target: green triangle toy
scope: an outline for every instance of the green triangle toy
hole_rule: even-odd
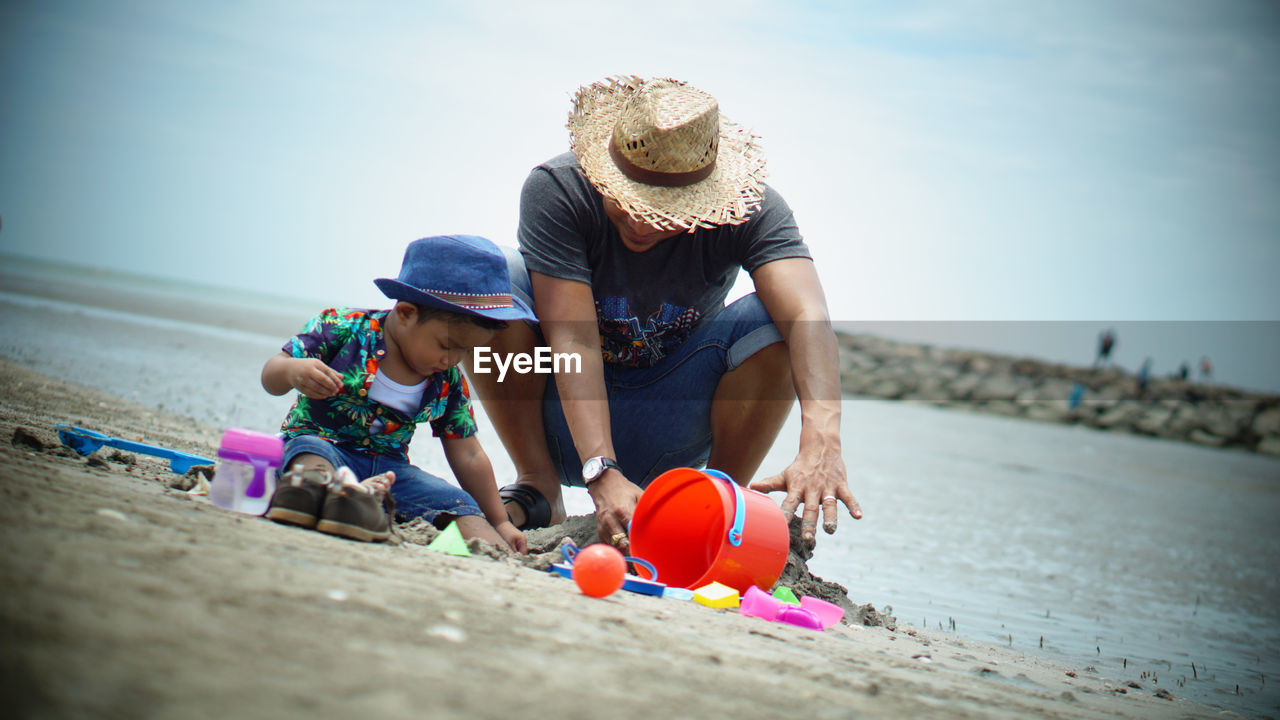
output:
[[[794,605],[799,605],[801,604],[791,589],[785,586],[780,586],[772,592],[773,597],[784,603]]]
[[[427,548],[433,550],[457,556],[467,557],[471,556],[465,540],[462,536],[455,521],[438,534],[436,538],[428,544]]]

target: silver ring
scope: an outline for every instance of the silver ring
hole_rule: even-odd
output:
[[[825,496],[822,500],[823,504],[829,500],[834,501],[838,499],[836,496],[832,495],[827,495],[829,496]]]

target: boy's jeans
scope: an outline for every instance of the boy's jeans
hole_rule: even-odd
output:
[[[390,492],[395,503],[397,519],[403,522],[420,516],[439,528],[462,516],[483,514],[473,498],[462,489],[405,461],[383,456],[371,455],[345,448],[315,436],[302,436],[286,442],[281,469],[287,470],[296,456],[302,453],[310,453],[322,456],[336,468],[346,465],[361,480],[388,471],[395,472],[395,481]]]

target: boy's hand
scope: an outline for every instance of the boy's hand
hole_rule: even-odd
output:
[[[528,552],[528,543],[527,539],[521,531],[516,526],[508,520],[498,524],[495,528],[499,535],[507,544],[511,549],[519,553],[524,554]]]
[[[312,358],[295,358],[288,371],[288,379],[292,387],[305,396],[312,399],[326,399],[335,395],[340,392],[343,386],[341,374],[331,368],[318,359]]]

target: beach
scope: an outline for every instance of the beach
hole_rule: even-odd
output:
[[[903,626],[895,630],[843,624],[820,633],[680,601],[622,592],[601,600],[583,597],[569,581],[509,559],[450,556],[410,541],[389,545],[362,544],[228,512],[185,490],[165,464],[148,456],[100,451],[87,460],[58,445],[51,427],[66,422],[201,455],[216,448],[217,428],[3,362],[0,369],[0,477],[3,598],[0,602],[5,698],[17,717],[211,717],[349,716],[497,718],[528,714],[561,718],[632,717],[1006,717],[1111,718],[1222,717],[1218,711],[1145,683],[1115,684],[1087,665],[1067,665],[944,633]]]
[[[221,511],[145,455],[90,464],[56,447],[53,427],[64,422],[212,457],[226,427],[275,431],[292,398],[268,396],[257,383],[262,362],[319,307],[126,276],[0,265],[1,448],[0,485],[13,500],[5,506],[4,626],[6,679],[34,716],[162,714],[335,714],[351,709],[488,716],[544,708],[569,717],[600,715],[591,702],[609,702],[610,713],[765,717],[802,712],[831,716],[1266,717],[1280,714],[1275,678],[1280,672],[1279,563],[1280,459],[1259,453],[899,400],[845,398],[842,432],[851,485],[867,515],[825,536],[804,570],[846,591],[849,607],[872,608],[896,629],[846,625],[818,634],[675,601],[621,594],[599,602],[580,595],[571,583],[512,559],[454,558],[423,549],[424,533],[404,527],[400,546],[366,546]],[[793,412],[760,474],[778,473],[794,451],[799,425]],[[410,449],[415,463],[447,477],[439,446],[425,433]],[[480,436],[501,481],[514,471],[481,411]],[[585,494],[568,491],[565,499],[571,516],[591,511]],[[535,539],[545,549],[560,540],[553,529]]]
[[[15,718],[692,718],[1280,718],[1280,204],[1280,34],[1276,2],[648,3],[640,7],[519,3],[72,2],[5,4],[0,195],[0,707]],[[532,354],[475,347],[449,397],[470,386],[476,433],[461,449],[380,410],[414,405],[419,381],[483,337],[479,329],[377,322],[384,346],[359,363],[333,361],[349,388],[381,366],[362,403],[328,403],[404,441],[409,462],[449,484],[492,473],[499,488],[537,475],[522,441],[549,442],[552,457],[612,455],[631,473],[637,446],[708,491],[657,532],[638,519],[622,533],[674,584],[701,585],[658,559],[702,560],[737,542],[745,506],[776,519],[787,492],[750,493],[737,486],[800,488],[795,470],[822,466],[823,532],[806,548],[793,515],[766,551],[787,560],[774,587],[839,605],[843,621],[816,631],[668,596],[587,596],[554,564],[597,539],[594,503],[584,487],[562,487],[565,522],[528,533],[529,553],[464,541],[465,552],[441,552],[442,531],[420,518],[394,523],[387,543],[366,544],[219,507],[209,498],[220,446],[237,429],[276,437],[320,367],[278,363],[315,319],[387,310],[400,280],[450,306],[498,312],[511,295],[502,263],[411,251],[414,239],[461,232],[524,254],[545,329]],[[561,420],[505,423],[481,369],[543,375],[548,354],[581,369],[590,383],[559,383],[565,402],[665,388],[646,420],[582,428],[601,413],[570,413],[578,447],[542,435]],[[595,380],[598,349],[617,360],[680,359],[682,375],[724,377],[711,430],[670,364]],[[702,325],[729,320],[704,300],[762,301],[790,348],[740,352],[772,335],[748,322],[760,303],[742,303],[727,351]],[[703,482],[698,459],[682,427],[715,441],[714,464],[737,475]],[[145,445],[77,453],[66,425]],[[145,447],[192,452],[202,464],[175,471]],[[572,331],[595,305],[604,348]],[[759,388],[804,397],[785,416]],[[520,475],[483,404],[487,399],[522,467]]]

